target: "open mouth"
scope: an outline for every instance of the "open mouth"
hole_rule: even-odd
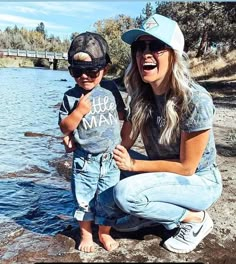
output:
[[[143,70],[147,71],[155,69],[157,66],[155,63],[144,63],[143,66]]]

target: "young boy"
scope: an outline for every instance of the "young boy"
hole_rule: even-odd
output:
[[[98,34],[89,32],[85,32],[75,37],[70,46],[68,53],[69,70],[76,83],[75,87],[67,91],[64,95],[59,114],[59,123],[61,131],[66,135],[73,133],[73,138],[76,147],[74,151],[71,182],[72,190],[76,206],[74,217],[79,221],[81,238],[79,249],[84,252],[94,252],[94,245],[92,235],[92,221],[99,225],[98,232],[98,236],[105,249],[109,251],[116,249],[119,245],[110,235],[110,231],[111,227],[107,225],[105,212],[100,209],[103,202],[99,195],[107,189],[115,185],[120,180],[120,172],[113,158],[113,150],[121,141],[119,120],[124,120],[125,112],[125,106],[121,96],[117,87],[106,85],[106,88],[99,86],[103,77],[107,72],[108,66],[111,62],[109,55],[109,50],[108,45],[104,38]]]

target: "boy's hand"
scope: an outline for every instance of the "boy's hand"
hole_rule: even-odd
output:
[[[70,136],[66,136],[63,138],[63,142],[62,142],[64,145],[66,152],[66,153],[70,153],[74,151],[76,148],[76,146],[72,135],[68,135]]]
[[[92,105],[90,101],[89,97],[91,93],[90,91],[88,94],[84,95],[82,94],[76,107],[76,111],[77,109],[82,116],[83,116],[90,112],[90,111],[92,107]]]

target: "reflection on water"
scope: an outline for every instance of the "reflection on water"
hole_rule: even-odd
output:
[[[48,137],[25,137],[24,133],[28,131],[44,133],[54,136],[60,136],[61,134],[58,128],[58,110],[56,106],[62,100],[63,94],[69,87],[74,85],[74,81],[69,75],[67,71],[57,71],[38,69],[0,68],[1,87],[0,106],[1,119],[0,142],[0,146],[2,154],[0,157],[0,173],[11,172],[35,165],[39,167],[47,168],[47,163],[49,159],[56,157],[59,153],[63,151],[62,146],[58,144],[58,140]],[[59,81],[66,78],[67,82]]]
[[[59,138],[62,135],[58,127],[58,105],[62,100],[64,92],[69,88],[74,86],[74,81],[69,75],[67,71],[57,71],[38,69],[0,68],[1,87],[0,106],[1,123],[0,136],[0,147],[1,151],[0,160],[0,214],[14,219],[17,223],[30,230],[41,233],[54,233],[60,229],[67,221],[60,219],[68,217],[70,219],[73,204],[70,192],[70,184],[60,176],[57,173],[54,168],[50,166],[50,161],[58,158],[64,155],[64,149]],[[44,137],[26,137],[24,133],[28,131],[44,134],[48,135]]]
[[[73,224],[72,214],[73,206],[72,199],[70,190],[66,190],[62,188],[54,187],[47,185],[38,184],[33,182],[11,180],[7,181],[1,181],[0,184],[1,201],[0,206],[0,214],[9,217],[24,228],[31,231],[43,234],[54,234],[65,229],[69,225]]]

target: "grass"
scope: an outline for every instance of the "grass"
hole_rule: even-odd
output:
[[[204,58],[194,58],[190,59],[190,69],[193,77],[198,81],[198,80],[223,81],[236,81],[236,50],[232,50],[226,54],[222,54],[221,56],[212,55]]]
[[[32,59],[28,58],[24,58],[8,57],[4,57],[0,59],[0,67],[34,67],[34,64]]]
[[[229,142],[234,143],[232,144],[236,144],[236,129],[231,129],[231,131],[229,133],[227,138]]]

